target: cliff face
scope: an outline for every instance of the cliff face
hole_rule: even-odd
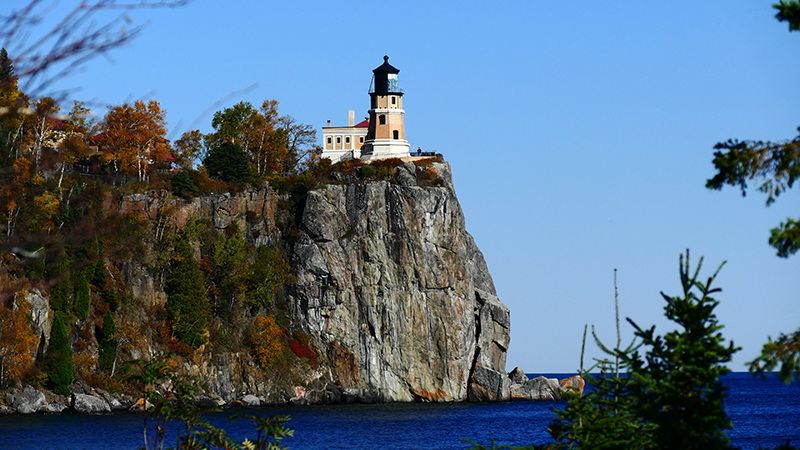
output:
[[[465,228],[464,217],[451,182],[449,165],[435,164],[446,186],[421,188],[408,181],[414,178],[415,167],[410,163],[395,169],[396,183],[386,181],[352,185],[333,185],[309,193],[301,219],[302,226],[293,253],[292,265],[298,281],[292,300],[292,317],[320,343],[332,364],[333,379],[346,389],[370,391],[382,401],[458,401],[467,399],[470,377],[477,363],[490,371],[504,372],[510,327],[509,311],[495,296],[495,289],[482,254]]]
[[[432,169],[408,163],[395,168],[393,180],[331,185],[309,192],[297,216],[297,237],[292,246],[290,262],[296,282],[288,291],[288,324],[307,333],[321,360],[319,368],[303,374],[304,382],[278,383],[262,372],[243,354],[206,354],[186,366],[189,372],[200,376],[209,389],[228,402],[251,393],[270,403],[285,401],[446,401],[507,399],[509,382],[504,370],[511,322],[508,308],[499,301],[482,253],[466,230],[464,216],[455,194],[448,163],[433,163],[433,167],[441,176],[442,186],[418,187],[419,172]],[[275,222],[279,196],[269,187],[235,194],[194,199],[191,203],[177,204],[172,200],[145,195],[126,197],[119,209],[141,215],[157,228],[168,215],[179,228],[191,214],[209,219],[219,230],[236,221],[248,240],[258,245],[278,242],[282,238]],[[166,298],[145,265],[131,262],[125,269],[126,282],[136,296],[158,303]]]

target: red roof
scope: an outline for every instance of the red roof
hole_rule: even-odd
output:
[[[368,128],[369,126],[369,119],[365,119],[365,120],[355,125],[355,128]]]
[[[164,161],[169,162],[174,162],[176,161],[175,158],[170,155],[164,158]]]

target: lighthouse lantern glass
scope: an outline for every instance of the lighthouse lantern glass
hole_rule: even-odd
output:
[[[391,92],[398,92],[399,90],[398,79],[398,75],[396,74],[390,74],[392,73],[388,74],[388,91]]]

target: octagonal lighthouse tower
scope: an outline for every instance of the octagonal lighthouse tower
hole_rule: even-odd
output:
[[[398,79],[399,70],[388,64],[388,56],[384,56],[384,63],[373,71],[373,82],[370,89],[371,105],[369,112],[369,126],[366,138],[361,154],[361,159],[368,160],[409,156],[409,144],[405,138],[404,123],[404,111],[402,107],[402,99],[403,93],[399,86]]]

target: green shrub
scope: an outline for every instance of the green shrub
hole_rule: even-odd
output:
[[[372,178],[375,176],[375,172],[373,168],[369,165],[363,165],[358,168],[358,174],[360,178],[365,179]]]

